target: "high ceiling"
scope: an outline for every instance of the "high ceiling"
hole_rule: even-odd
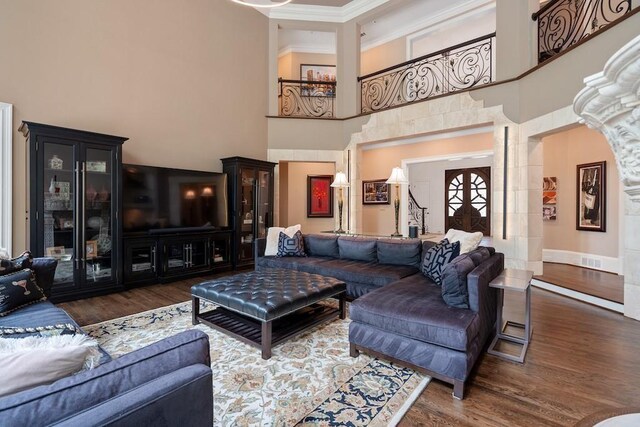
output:
[[[354,0],[292,0],[294,1],[291,3],[306,5],[328,6],[335,7],[341,7],[353,1]]]

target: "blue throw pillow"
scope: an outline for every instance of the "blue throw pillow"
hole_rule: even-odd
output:
[[[32,268],[33,258],[29,251],[26,251],[18,257],[11,259],[0,259],[0,275],[4,275],[8,274],[28,268]]]
[[[24,269],[18,272],[0,276],[0,316],[4,316],[17,309],[30,304],[47,299],[36,283],[33,271],[29,269]]]
[[[298,231],[291,237],[287,236],[287,235],[281,231],[279,235],[278,248],[276,256],[279,257],[305,257],[306,255],[304,248],[304,241],[302,233]]]
[[[433,281],[438,285],[441,285],[442,281],[442,274],[444,267],[460,254],[460,242],[455,242],[451,243],[448,239],[444,239],[436,245],[430,248],[425,255],[422,266],[422,272],[425,276]]]

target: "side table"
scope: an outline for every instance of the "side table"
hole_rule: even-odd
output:
[[[496,335],[488,349],[488,353],[494,355],[523,364],[531,337],[531,288],[530,283],[533,277],[533,272],[528,270],[509,269],[505,269],[502,273],[490,282],[488,286],[498,289],[498,296],[496,330]],[[503,326],[503,317],[504,295],[505,290],[525,293],[525,311],[524,324],[508,321]],[[496,345],[501,340],[523,345],[520,354],[516,356],[499,351],[495,349]],[[505,331],[508,326],[519,328],[524,330],[524,337],[519,337],[507,334]]]

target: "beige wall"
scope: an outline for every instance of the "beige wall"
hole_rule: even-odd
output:
[[[281,193],[280,198],[280,226],[285,227],[289,225],[301,224],[302,233],[316,233],[328,230],[333,230],[335,221],[334,218],[307,218],[307,175],[335,175],[336,168],[334,163],[326,162],[280,162],[280,187],[287,186],[287,195]],[[337,213],[337,204],[334,199],[334,213]],[[285,164],[286,176],[282,174],[283,168]]]
[[[489,150],[493,150],[493,134],[478,134],[459,137],[419,143],[388,147],[362,151],[360,170],[360,179],[367,180],[387,179],[393,167],[400,166],[402,160],[446,155]],[[393,233],[395,228],[394,220],[393,201],[395,197],[395,188],[391,188],[391,203],[387,205],[362,205],[362,233],[384,235]]]
[[[294,52],[283,55],[278,58],[278,76],[284,79],[290,79],[297,80],[301,79],[300,72],[300,64],[336,65],[336,54],[322,54],[312,53]]]
[[[376,47],[361,52],[360,76],[363,76],[385,68],[399,64],[406,61],[406,37],[401,37]]]
[[[0,0],[0,39],[4,41],[0,50],[0,100],[14,105],[14,130],[25,120],[130,137],[124,148],[124,162],[220,171],[220,158],[233,155],[266,158],[267,138],[266,108],[267,104],[267,18],[254,10],[225,1],[195,0],[186,3],[178,0],[91,0],[62,0],[53,2]],[[27,208],[25,200],[25,145],[23,137],[14,131],[14,253],[26,247],[24,213]]]
[[[558,181],[557,202],[557,221],[543,221],[543,248],[576,252],[618,258],[619,238],[619,206],[620,186],[617,168],[612,151],[603,135],[584,126],[579,127],[543,138],[544,162],[543,166],[544,176],[556,176]],[[576,165],[595,162],[603,160],[607,162],[606,189],[606,233],[576,230]]]

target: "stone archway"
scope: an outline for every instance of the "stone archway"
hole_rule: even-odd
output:
[[[504,127],[509,129],[507,164],[507,172],[508,176],[506,220],[507,228],[506,239],[502,235],[504,212],[501,202],[494,205],[492,221],[493,243],[497,250],[505,254],[505,262],[508,267],[533,269],[534,263],[540,270],[542,261],[541,254],[530,250],[531,244],[528,229],[530,218],[528,211],[528,197],[532,186],[539,185],[542,190],[541,178],[537,184],[527,177],[531,175],[541,175],[543,165],[529,162],[529,150],[528,141],[520,137],[519,126],[504,115],[502,106],[484,107],[484,102],[475,100],[465,92],[372,114],[360,132],[354,133],[346,150],[351,150],[352,189],[349,201],[349,207],[351,214],[349,228],[358,232],[362,232],[361,179],[359,165],[362,155],[362,145],[367,144],[406,139],[475,127],[494,125],[494,152],[493,165],[494,171],[493,200],[502,201],[504,192],[503,183],[505,157],[504,152]],[[406,210],[409,191],[403,186],[400,218],[407,218]]]
[[[613,55],[606,63],[603,71],[585,79],[586,86],[574,99],[574,110],[581,117],[581,121],[604,134],[615,156],[619,172],[625,191],[625,216],[624,273],[625,281],[624,304],[625,315],[640,320],[640,240],[638,236],[640,232],[640,36],[638,36]]]

